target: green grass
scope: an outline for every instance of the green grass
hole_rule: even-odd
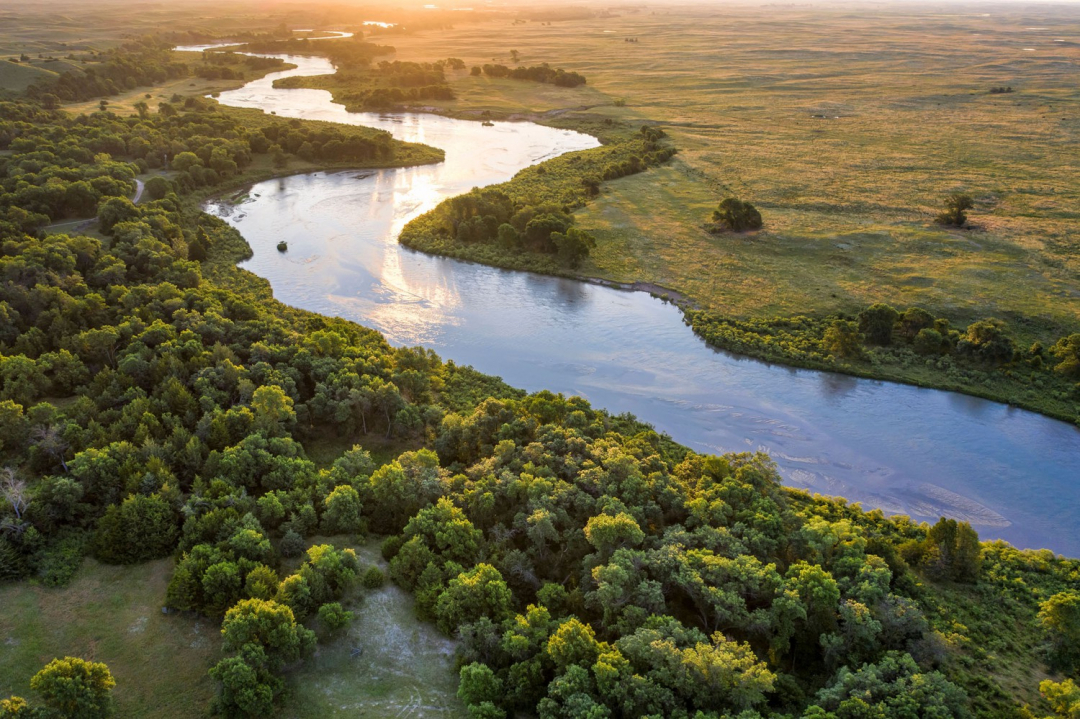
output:
[[[33,701],[29,679],[53,658],[69,655],[107,663],[117,683],[114,693],[117,717],[187,717],[207,714],[216,690],[206,671],[219,656],[219,624],[213,620],[161,613],[165,591],[172,569],[172,560],[162,560],[129,567],[106,566],[87,558],[69,586],[50,590],[24,582],[0,587],[0,696],[19,695]]]
[[[344,603],[355,615],[353,623],[335,640],[320,644],[315,654],[287,676],[288,696],[280,714],[285,717],[305,718],[340,717],[403,717],[407,716],[466,717],[465,708],[456,697],[457,676],[453,669],[454,643],[439,633],[434,626],[416,620],[413,596],[389,583],[377,590],[358,589]],[[335,546],[354,546],[364,567],[377,564],[386,570],[376,540],[358,546],[335,541]],[[359,656],[352,657],[354,647],[362,650]]]
[[[0,90],[5,90],[13,92],[22,92],[30,85],[40,80],[54,78],[59,74],[40,67],[36,67],[30,64],[13,62],[7,59],[0,59]]]

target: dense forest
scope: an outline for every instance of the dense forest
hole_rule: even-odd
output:
[[[88,553],[109,564],[175,557],[164,606],[220,619],[226,655],[209,670],[221,688],[217,708],[224,716],[268,716],[284,690],[283,672],[333,635],[315,630],[349,621],[342,600],[353,587],[382,580],[351,551],[313,540],[314,536],[378,536],[394,582],[415,594],[418,616],[458,640],[459,695],[473,717],[754,717],[994,717],[1075,716],[1080,652],[1080,561],[980,541],[969,524],[944,519],[931,526],[787,489],[765,454],[698,455],[630,416],[613,416],[576,397],[521,392],[421,348],[393,348],[373,329],[277,304],[262,284],[233,265],[250,251],[235,230],[198,210],[196,198],[233,184],[261,157],[284,169],[291,158],[392,164],[407,152],[384,133],[262,117],[253,125],[205,100],[179,98],[124,119],[106,111],[76,117],[29,101],[0,106],[0,581],[68,582]],[[601,182],[664,162],[674,153],[658,129],[597,126],[605,145],[528,168],[510,182],[450,200],[411,225],[402,242],[452,255],[559,269],[583,260],[589,242],[569,214],[596,193]],[[102,665],[66,659],[51,664],[30,684],[41,697],[0,701],[0,717],[105,715],[111,679]],[[935,318],[877,308],[844,330],[872,341],[910,334],[928,349],[931,328],[942,338],[937,352],[1004,360],[1003,340],[970,328],[963,337]],[[358,443],[326,467],[316,466],[304,446],[322,436]],[[75,235],[44,231],[50,219],[97,214],[96,231]],[[377,438],[410,447],[383,462],[364,447]],[[135,178],[158,169],[148,201],[130,202]],[[1067,364],[1068,342],[1053,354]]]

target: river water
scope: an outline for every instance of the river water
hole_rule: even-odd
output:
[[[932,522],[943,514],[970,521],[983,538],[1003,538],[1022,548],[1045,548],[1080,557],[1080,429],[1030,412],[963,395],[774,365],[710,349],[683,324],[679,310],[641,292],[625,292],[580,282],[508,271],[417,253],[397,245],[396,237],[406,222],[450,196],[511,178],[517,170],[559,154],[596,146],[593,137],[529,123],[496,123],[494,127],[427,114],[346,113],[325,90],[274,90],[275,78],[334,72],[323,58],[281,56],[298,68],[268,76],[218,97],[223,104],[272,111],[281,116],[365,125],[388,130],[397,138],[444,148],[445,163],[417,168],[298,175],[259,183],[242,204],[212,203],[206,209],[241,230],[255,255],[242,266],[270,281],[279,300],[307,310],[344,317],[382,331],[393,344],[432,346],[444,357],[502,377],[513,386],[580,395],[615,413],[631,412],[687,446],[705,452],[768,451],[788,484]],[[275,251],[279,240],[288,241],[288,253]]]

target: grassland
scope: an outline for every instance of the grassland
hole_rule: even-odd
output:
[[[986,315],[1035,318],[1056,329],[1080,325],[1080,267],[1075,234],[1080,187],[1074,180],[1080,157],[1080,95],[1073,80],[1080,49],[1080,12],[1067,8],[1039,10],[995,8],[992,15],[925,9],[858,14],[844,10],[675,6],[616,17],[540,24],[481,23],[393,38],[400,59],[429,60],[455,55],[470,64],[494,60],[508,62],[511,48],[520,51],[522,64],[549,63],[586,74],[588,89],[564,92],[556,87],[530,102],[531,84],[453,76],[458,112],[487,109],[511,114],[592,105],[591,114],[654,123],[666,129],[681,153],[668,167],[608,183],[601,198],[579,213],[579,223],[601,239],[583,273],[621,281],[651,281],[683,291],[702,306],[738,318],[853,311],[879,300],[902,306],[917,304],[960,321]],[[711,235],[704,227],[718,199],[733,194],[755,203],[765,215],[766,230],[752,235]],[[946,230],[931,223],[943,195],[956,189],[970,192],[977,201],[972,230]],[[989,94],[997,86],[1013,86],[1013,94]]]
[[[162,560],[131,567],[106,566],[87,558],[72,582],[64,588],[48,589],[27,583],[0,585],[0,696],[32,696],[28,680],[53,658],[70,655],[107,663],[117,683],[114,693],[117,717],[187,717],[208,714],[216,689],[206,670],[219,658],[219,623],[207,619],[162,613],[161,608],[172,569],[172,560]]]

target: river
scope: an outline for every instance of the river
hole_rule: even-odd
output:
[[[786,484],[931,521],[943,515],[969,520],[983,538],[1002,538],[1022,548],[1045,548],[1080,557],[1080,429],[1044,416],[964,395],[775,365],[710,349],[685,326],[678,309],[640,292],[626,292],[575,281],[508,271],[423,254],[401,247],[395,240],[406,222],[451,196],[511,178],[518,170],[556,155],[597,146],[591,136],[527,123],[495,123],[494,127],[427,114],[348,113],[324,90],[274,89],[273,80],[287,76],[328,74],[335,69],[322,57],[278,56],[297,66],[220,95],[222,104],[263,109],[283,117],[324,120],[386,129],[398,139],[434,145],[447,151],[444,163],[416,168],[319,173],[282,178],[256,184],[243,204],[213,202],[205,208],[243,232],[255,255],[242,266],[270,281],[279,300],[306,310],[343,317],[380,330],[394,345],[428,345],[445,357],[504,378],[512,386],[580,395],[615,413],[631,412],[686,445],[703,452],[766,451],[775,459]],[[280,240],[288,241],[288,253],[274,249]]]

